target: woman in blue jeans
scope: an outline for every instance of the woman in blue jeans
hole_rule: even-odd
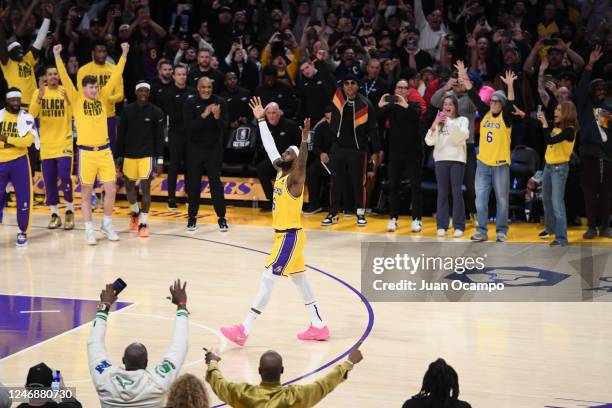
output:
[[[558,104],[554,111],[554,126],[551,130],[543,112],[539,113],[537,117],[543,129],[544,138],[547,145],[545,156],[545,164],[543,173],[542,188],[545,225],[545,229],[538,236],[545,239],[555,235],[555,239],[550,243],[551,247],[567,246],[568,242],[567,235],[567,222],[564,198],[566,183],[569,171],[569,163],[579,127],[576,108],[573,102],[567,101]],[[520,111],[519,116],[525,117],[524,113]]]
[[[444,237],[449,224],[449,193],[452,192],[453,208],[452,212],[454,230],[453,237],[458,238],[464,235],[465,225],[465,214],[462,188],[466,159],[466,141],[469,135],[469,121],[466,117],[458,116],[458,99],[452,95],[447,95],[442,101],[442,109],[437,115],[425,138],[426,145],[434,146],[433,156],[435,161],[435,170],[438,189],[436,218],[437,224],[437,237]]]

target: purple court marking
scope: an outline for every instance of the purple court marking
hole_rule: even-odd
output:
[[[334,364],[349,354],[351,350],[352,350],[366,339],[369,335],[373,327],[374,321],[374,313],[370,304],[364,296],[355,288],[343,280],[329,273],[310,265],[306,265],[307,267],[324,275],[338,282],[346,287],[356,294],[364,304],[368,313],[368,324],[362,335],[349,349],[325,364],[309,372],[298,377],[285,382],[281,385],[288,385],[299,381],[316,373],[321,371]],[[251,248],[235,244],[228,243],[202,238],[172,234],[157,233],[151,235],[171,236],[191,239],[203,241],[227,246],[242,249],[267,255],[270,253],[267,252]],[[215,408],[226,406],[226,404],[219,404],[212,407]]]
[[[4,358],[92,321],[95,315],[99,301],[80,299],[43,297],[23,295],[11,295],[1,294],[0,299],[0,354],[0,359]],[[117,311],[132,304],[127,302],[116,302],[111,310]]]

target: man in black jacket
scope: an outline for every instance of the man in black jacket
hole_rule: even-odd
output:
[[[301,139],[301,133],[294,121],[283,117],[283,113],[277,104],[273,102],[267,105],[265,109],[266,122],[275,142],[277,150],[283,152],[292,145],[299,146]],[[268,202],[261,205],[262,211],[272,211],[273,185],[272,180],[276,177],[277,171],[272,164],[267,155],[257,166],[257,175]],[[258,139],[261,144],[261,138]]]
[[[187,184],[189,208],[187,231],[196,231],[196,220],[200,206],[201,180],[204,168],[207,175],[214,208],[217,215],[220,232],[228,231],[228,226],[225,217],[226,207],[225,209],[224,189],[220,177],[223,154],[222,144],[223,136],[227,130],[228,120],[226,102],[220,97],[213,94],[213,81],[206,77],[201,77],[198,82],[197,87],[198,96],[187,101],[184,110],[184,117],[187,136]]]
[[[238,76],[233,72],[229,72],[225,74],[225,89],[218,95],[225,100],[227,105],[229,126],[231,129],[235,129],[242,125],[246,125],[252,118],[252,112],[249,106],[249,102],[251,94],[247,89],[238,86]]]
[[[323,118],[325,105],[322,101],[327,101],[331,98],[336,87],[334,76],[327,67],[325,61],[320,60],[312,61],[307,60],[301,64],[300,69],[301,76],[296,87],[296,91],[301,103],[300,120],[309,117],[312,123],[316,123]]]
[[[163,161],[163,128],[164,116],[162,110],[149,102],[150,86],[147,82],[141,81],[135,86],[136,102],[127,105],[122,111],[118,128],[118,136],[115,154],[118,168],[122,168],[122,172],[126,180],[126,194],[131,207],[130,224],[130,231],[138,231],[138,237],[149,237],[147,222],[151,201],[151,189],[150,184],[154,170],[158,175],[162,173]],[[142,194],[142,210],[138,207],[136,184],[137,180]]]
[[[183,115],[183,108],[187,101],[194,98],[196,93],[195,89],[187,85],[187,68],[182,65],[175,65],[173,75],[173,84],[167,91],[163,93],[163,99],[164,111],[168,118],[169,125],[168,134],[168,144],[170,155],[170,163],[168,167],[168,176],[167,180],[168,196],[168,208],[172,210],[177,209],[176,196],[177,180],[178,174],[186,160],[186,136]]]
[[[158,62],[157,66],[157,70],[158,76],[153,82],[151,86],[151,94],[150,101],[159,108],[164,109],[163,102],[163,94],[167,89],[171,88],[173,84],[172,77],[173,66],[171,62],[167,59],[163,59]]]
[[[203,77],[208,77],[213,84],[213,92],[218,95],[222,89],[224,77],[222,72],[220,70],[216,69],[211,66],[212,54],[209,49],[200,49],[197,54],[197,65],[190,70],[188,78],[188,84],[193,87],[197,87],[199,79]]]
[[[342,88],[338,88],[332,100],[333,106],[331,124],[332,133],[336,138],[331,152],[334,158],[332,169],[332,206],[329,213],[322,222],[323,227],[338,223],[338,213],[341,203],[343,187],[347,182],[352,183],[355,205],[357,209],[357,226],[367,226],[365,215],[366,196],[365,191],[365,176],[368,152],[371,143],[373,153],[371,158],[374,168],[378,168],[380,155],[382,149],[378,134],[376,112],[367,97],[359,94],[359,84],[356,75],[349,74],[344,78]]]
[[[283,112],[284,118],[294,118],[297,112],[297,101],[293,90],[290,86],[278,81],[277,76],[276,68],[268,64],[262,71],[262,85],[256,88],[255,95],[261,98],[263,106],[268,106],[269,103],[274,102],[278,105]]]
[[[408,166],[411,188],[411,213],[413,220],[411,228],[413,232],[421,231],[422,226],[421,222],[422,210],[421,177],[423,157],[422,139],[419,130],[419,120],[421,109],[419,102],[409,102],[409,86],[408,81],[402,79],[397,82],[394,95],[382,95],[378,104],[382,118],[389,121],[388,140],[388,148],[389,156],[387,160],[387,172],[389,180],[390,220],[387,227],[387,231],[392,232],[396,231],[400,204],[400,189],[404,171]]]

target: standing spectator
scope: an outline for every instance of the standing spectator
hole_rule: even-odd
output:
[[[612,111],[612,106],[606,103],[607,91],[607,83],[602,79],[592,79],[593,66],[603,55],[601,47],[597,46],[590,54],[589,60],[576,88],[576,99],[581,131],[580,154],[580,160],[582,169],[581,180],[588,222],[588,230],[584,233],[583,238],[592,239],[596,237],[597,233],[596,227],[599,220],[599,235],[603,237],[612,238],[612,230],[609,226],[610,212],[612,204],[612,132],[609,125]]]
[[[389,91],[391,84],[384,79],[380,77],[381,69],[381,64],[379,60],[375,59],[370,59],[366,65],[366,76],[360,88],[361,94],[366,96],[373,105],[377,105],[380,100],[381,96]]]
[[[164,111],[168,118],[169,127],[168,130],[168,144],[170,156],[170,163],[168,169],[168,208],[171,210],[177,210],[176,194],[178,173],[186,168],[186,144],[187,140],[186,131],[183,115],[183,108],[187,101],[195,97],[196,90],[187,85],[187,68],[182,65],[175,65],[173,75],[173,84],[163,96],[163,101]]]
[[[222,69],[226,72],[234,72],[238,78],[239,83],[241,87],[246,88],[251,92],[254,92],[259,83],[259,70],[256,64],[248,58],[246,50],[238,43],[234,43],[229,53],[222,62]]]
[[[398,52],[402,68],[409,67],[417,71],[420,71],[426,67],[430,67],[433,66],[434,59],[429,53],[419,48],[420,38],[420,31],[416,28],[411,27],[402,31],[397,41]]]
[[[158,107],[162,109],[164,108],[163,103],[163,93],[167,90],[171,88],[173,84],[172,78],[173,68],[173,64],[169,61],[171,60],[163,59],[159,61],[157,68],[157,78],[153,82],[151,86],[151,102]]]
[[[59,376],[60,382],[60,389],[65,390],[63,379],[59,371],[55,372],[44,363],[39,363],[29,369],[25,387],[29,390],[36,392],[36,389],[40,388],[45,389],[50,389],[54,380],[54,375]],[[28,403],[25,402],[17,406],[17,408],[32,408],[36,407],[51,408],[81,408],[82,406],[80,402],[74,398],[62,398],[61,402],[58,403],[51,399],[43,398],[30,398]],[[8,405],[0,404],[0,407],[11,407],[10,399]]]
[[[452,216],[454,231],[453,237],[458,238],[463,236],[465,228],[465,212],[462,191],[462,184],[467,154],[466,149],[466,141],[469,136],[469,120],[465,117],[459,115],[459,106],[457,98],[453,96],[447,96],[443,98],[442,106],[425,138],[427,145],[434,146],[433,156],[435,161],[435,169],[437,184],[437,208],[436,213],[437,233],[438,237],[444,237],[449,224],[449,189],[452,193],[452,199],[453,205]]]
[[[125,350],[122,360],[124,367],[114,365],[110,360],[105,347],[105,337],[109,312],[113,304],[118,300],[112,284],[107,284],[100,294],[100,301],[92,329],[87,344],[89,368],[93,382],[103,407],[114,406],[127,406],[147,408],[158,408],[164,403],[164,395],[178,374],[183,364],[188,350],[189,330],[189,313],[187,309],[186,281],[182,286],[179,278],[170,288],[171,302],[177,306],[174,332],[170,346],[166,352],[162,361],[153,368],[147,368],[148,362],[148,353],[146,347],[140,343],[132,343]]]
[[[323,118],[324,111],[327,106],[322,101],[329,101],[332,96],[335,89],[335,80],[332,73],[329,70],[323,58],[325,51],[318,51],[316,61],[306,61],[301,64],[300,69],[301,75],[296,88],[296,93],[300,100],[301,104],[300,118],[310,118],[312,123],[316,123]]]
[[[156,75],[157,62],[161,57],[162,41],[167,35],[167,31],[153,20],[151,18],[148,8],[143,5],[136,9],[136,17],[130,26],[128,31],[131,37],[136,52],[135,56],[140,57],[139,60],[144,62],[141,71],[147,81],[152,81]],[[129,84],[128,89],[133,89]],[[142,76],[137,79],[143,79]]]
[[[390,208],[390,219],[386,231],[395,232],[398,227],[397,221],[399,217],[400,205],[400,195],[401,183],[406,167],[408,167],[411,190],[411,215],[413,220],[411,227],[411,232],[420,232],[422,228],[422,204],[421,177],[423,158],[423,149],[419,126],[419,118],[421,114],[421,105],[417,102],[409,101],[410,86],[407,80],[403,79],[397,82],[393,95],[385,94],[379,99],[378,106],[381,110],[381,117],[389,123],[388,136],[388,149],[389,153],[387,161],[389,184]]]
[[[277,352],[270,350],[261,355],[259,366],[259,372],[262,381],[260,385],[252,385],[245,383],[233,383],[226,381],[221,372],[218,364],[221,358],[212,352],[207,352],[205,358],[207,367],[206,380],[219,399],[231,406],[258,407],[269,406],[297,406],[307,408],[313,407],[347,378],[348,372],[363,359],[361,352],[356,347],[349,354],[346,360],[334,368],[331,372],[309,384],[283,386],[280,381],[284,369],[282,358]]]
[[[209,408],[209,401],[208,394],[203,383],[199,378],[192,374],[183,374],[174,381],[168,391],[168,394],[165,406],[171,408]]]
[[[107,62],[108,51],[105,44],[101,39],[93,43],[92,52],[92,61],[84,65],[78,70],[77,79],[77,87],[80,93],[83,89],[83,79],[87,76],[91,76],[95,77],[101,90],[106,87],[113,72],[117,69],[116,65]],[[105,110],[107,115],[108,137],[111,146],[111,150],[115,150],[117,122],[115,105],[123,100],[124,96],[124,87],[123,78],[120,77],[117,85],[107,92],[109,96],[106,101]]]
[[[252,117],[252,112],[249,106],[249,101],[251,96],[250,92],[246,89],[238,86],[238,80],[237,75],[233,72],[229,72],[225,74],[224,88],[219,96],[225,100],[228,112],[228,118],[229,128],[233,130],[239,127],[247,124]]]
[[[272,102],[276,103],[280,108],[286,118],[295,118],[297,111],[297,105],[295,96],[292,87],[279,81],[277,75],[276,68],[270,65],[263,68],[262,73],[262,84],[255,90],[255,96],[260,97],[263,105],[266,106]]]
[[[476,162],[475,137],[475,120],[477,108],[468,95],[465,88],[455,75],[446,82],[444,86],[434,93],[431,98],[431,105],[439,109],[443,109],[443,101],[445,97],[450,95],[455,97],[458,102],[458,116],[467,118],[469,125],[469,132],[466,147],[467,154],[465,163],[465,167],[463,183],[466,187],[466,191],[464,203],[470,218],[476,215],[475,200],[475,182]]]
[[[187,231],[195,231],[200,202],[202,171],[205,169],[208,178],[213,205],[218,219],[219,230],[226,233],[228,226],[225,217],[226,211],[223,186],[220,177],[223,154],[222,141],[228,126],[228,117],[226,103],[222,98],[213,93],[213,81],[206,77],[198,79],[198,96],[187,101],[184,110],[184,118],[187,137],[187,183],[189,206]]]
[[[188,80],[189,86],[195,88],[200,78],[207,77],[212,81],[214,94],[218,94],[222,89],[224,77],[222,72],[217,69],[213,68],[211,64],[212,60],[212,52],[208,49],[200,49],[197,54],[197,65],[189,71]]]
[[[349,74],[344,78],[342,88],[338,88],[332,100],[334,108],[332,112],[331,127],[332,133],[337,137],[332,149],[332,154],[334,158],[332,170],[332,205],[328,214],[320,225],[327,226],[337,223],[342,197],[342,193],[346,183],[351,183],[353,191],[357,215],[357,226],[364,226],[368,224],[365,215],[365,175],[368,151],[371,143],[373,149],[372,160],[375,169],[380,163],[380,153],[382,149],[378,134],[376,112],[370,101],[364,96],[359,94],[359,84],[356,75]]]
[[[298,146],[301,140],[300,131],[294,121],[283,116],[283,112],[276,102],[269,102],[265,108],[265,114],[267,125],[274,140],[277,150],[283,152],[293,145]],[[257,164],[257,175],[268,202],[261,205],[262,211],[272,211],[273,186],[272,181],[277,174],[276,170],[267,156],[262,161]]]
[[[440,61],[440,39],[447,34],[447,29],[443,22],[443,12],[439,9],[435,9],[431,14],[426,17],[423,10],[422,0],[414,0],[414,13],[416,25],[420,32],[420,36],[418,44],[419,48],[429,53],[436,61]]]
[[[512,125],[512,104],[514,100],[514,89],[513,84],[516,78],[512,71],[507,71],[503,81],[508,89],[508,96],[502,91],[495,91],[490,98],[490,106],[486,105],[480,98],[468,77],[466,68],[461,60],[455,65],[459,75],[459,80],[465,87],[471,100],[476,106],[482,118],[480,126],[479,152],[477,156],[476,184],[476,205],[478,221],[477,232],[470,239],[475,242],[482,242],[487,240],[488,205],[491,188],[495,191],[496,203],[496,242],[503,242],[507,241],[509,194],[510,183],[509,174],[511,137]]]
[[[273,65],[276,69],[278,78],[285,80],[287,84],[294,85],[296,82],[297,73],[301,52],[295,37],[290,29],[285,29],[282,33],[280,32],[273,34],[268,43],[262,52],[261,57],[262,66]]]
[[[145,238],[149,236],[148,223],[148,215],[151,203],[151,180],[154,174],[160,175],[163,167],[163,138],[164,116],[162,110],[149,102],[150,90],[150,85],[144,81],[136,85],[136,102],[127,105],[122,111],[118,128],[118,140],[115,155],[117,159],[117,166],[123,174],[126,182],[126,194],[131,210],[129,227],[131,231],[137,231],[139,237]],[[138,193],[136,185],[137,181],[142,195],[141,209],[138,205]]]
[[[423,408],[427,407],[462,408],[471,408],[471,405],[458,399],[459,395],[459,387],[458,376],[455,370],[442,359],[440,358],[430,364],[423,378],[422,385],[420,392],[404,403],[402,408]]]
[[[363,73],[361,67],[361,63],[356,59],[356,55],[355,51],[353,47],[345,47],[341,52],[341,60],[335,71],[335,75],[337,84],[342,84],[345,78],[349,76],[356,77],[359,82],[363,77]]]

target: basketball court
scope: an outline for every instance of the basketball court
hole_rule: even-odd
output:
[[[370,302],[361,293],[361,242],[395,242],[428,245],[443,242],[435,237],[435,222],[427,218],[422,234],[408,234],[409,220],[401,219],[399,233],[385,234],[386,217],[371,216],[367,228],[356,228],[354,216],[327,230],[318,226],[322,216],[303,217],[307,232],[306,257],[310,279],[332,337],[328,342],[299,342],[295,335],[306,328],[310,319],[293,284],[286,278],[277,285],[268,308],[258,320],[245,348],[229,345],[217,329],[241,321],[254,296],[272,240],[271,217],[249,208],[228,208],[229,233],[219,233],[211,207],[201,207],[198,231],[187,234],[185,214],[178,212],[169,213],[160,203],[151,212],[151,237],[143,240],[127,230],[127,207],[119,205],[114,223],[122,239],[117,244],[101,238],[96,247],[85,246],[83,230],[47,230],[48,214],[37,208],[27,248],[14,248],[14,211],[7,211],[0,229],[0,380],[7,386],[22,386],[29,367],[42,361],[61,371],[67,386],[77,387],[77,397],[85,407],[99,407],[87,366],[86,344],[99,295],[104,284],[120,277],[128,284],[108,322],[106,344],[112,363],[120,364],[124,346],[137,340],[148,346],[150,366],[159,362],[171,339],[175,307],[166,299],[169,284],[177,277],[187,281],[191,324],[189,353],[182,371],[204,377],[203,347],[221,349],[221,370],[230,381],[259,383],[257,370],[260,353],[272,348],[284,356],[284,382],[309,382],[323,374],[361,340],[364,359],[349,375],[349,379],[321,402],[320,407],[397,407],[418,391],[428,363],[441,356],[458,371],[462,398],[476,407],[612,407],[610,371],[612,364],[612,265],[610,241],[596,240],[589,252],[595,273],[587,279],[574,268],[558,266],[567,263],[542,241],[534,242],[539,226],[531,224],[511,225],[510,244],[491,244],[509,247],[507,264],[544,267],[566,276],[559,286],[590,295],[571,302],[492,302],[492,298],[460,302],[438,301]],[[563,256],[582,262],[585,258],[582,243],[577,243]],[[583,229],[570,230],[570,242],[578,241]],[[527,288],[545,294],[549,287]],[[210,393],[215,405],[220,402]],[[76,226],[82,228],[80,216]]]

